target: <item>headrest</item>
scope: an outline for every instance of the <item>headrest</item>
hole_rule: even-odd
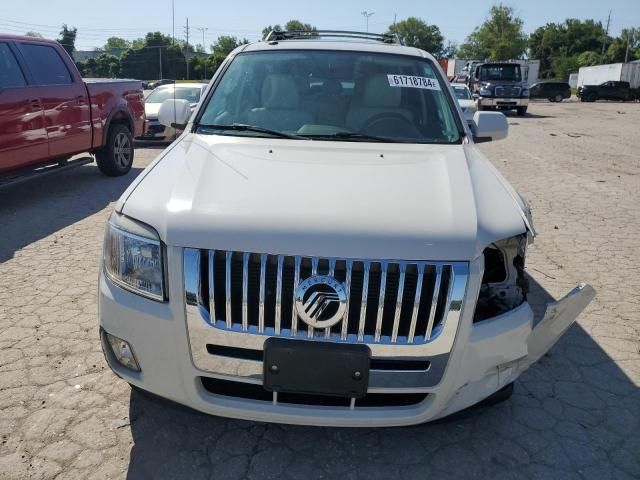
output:
[[[362,101],[362,106],[372,108],[395,108],[400,107],[402,92],[400,87],[390,87],[386,74],[374,74],[366,79]]]
[[[296,108],[299,103],[299,97],[296,83],[292,75],[282,74],[270,74],[265,79],[263,83],[261,92],[262,104],[263,108],[276,108],[287,109]]]

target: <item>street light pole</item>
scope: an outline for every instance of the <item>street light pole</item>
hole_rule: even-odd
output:
[[[364,11],[360,13],[365,17],[366,21],[366,31],[368,34],[369,30],[369,18],[375,14],[375,12],[372,12]]]
[[[205,27],[200,27],[198,28],[202,33],[202,45],[206,55],[205,36],[205,32],[209,29]],[[205,56],[204,67],[204,76],[206,80],[207,76],[207,65],[206,58]]]

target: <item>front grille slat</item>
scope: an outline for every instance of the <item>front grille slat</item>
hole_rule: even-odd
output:
[[[438,298],[440,291],[440,287],[442,278],[442,274],[443,268],[441,264],[436,265],[436,275],[431,304],[430,307],[427,325],[425,333],[425,339],[429,340],[431,337],[431,333],[433,329],[433,323],[434,325],[437,303]]]
[[[380,340],[382,328],[382,323],[384,312],[384,307],[386,291],[387,278],[388,266],[387,262],[381,262],[380,266],[381,268],[381,275],[379,295],[377,310],[375,329],[374,335],[375,339],[375,342],[379,342]]]
[[[281,254],[277,258],[277,269],[276,292],[275,321],[275,332],[278,336],[281,332],[282,292],[282,286],[283,266],[284,258]]]
[[[214,281],[215,276],[214,272],[215,268],[215,251],[211,250],[208,253],[208,266],[209,264],[208,273],[209,301],[209,320],[211,325],[216,325],[216,321],[215,296],[215,289],[214,291],[215,279]]]
[[[242,299],[242,328],[245,333],[248,329],[248,283],[249,285],[248,276],[249,278],[248,269],[249,263],[250,253],[245,252],[243,255],[243,281],[242,288],[243,292]]]
[[[231,270],[232,258],[233,252],[227,250],[226,255],[225,275],[226,281],[225,280],[226,299],[225,303],[226,313],[226,323],[228,329],[232,328],[233,321],[232,316],[232,308],[231,285]]]
[[[391,342],[396,344],[400,322],[400,318],[402,307],[402,301],[404,293],[404,289],[406,270],[406,264],[400,264],[400,275],[399,280],[397,297],[395,307],[393,326]]]
[[[209,309],[207,320],[215,328],[270,335],[301,338],[336,340],[361,343],[418,344],[434,340],[439,334],[452,304],[458,311],[461,304],[460,289],[456,288],[456,299],[453,294],[455,268],[464,268],[462,281],[466,282],[467,266],[454,262],[370,260],[274,255],[259,253],[206,250],[200,253],[203,264],[201,270],[201,303],[204,310]],[[303,323],[296,313],[296,291],[301,282],[315,275],[328,275],[343,284],[347,297],[344,316],[332,326],[316,329]]]

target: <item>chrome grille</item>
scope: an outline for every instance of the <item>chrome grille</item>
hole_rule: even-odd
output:
[[[243,252],[194,250],[188,249],[192,258],[198,258],[200,276],[198,280],[197,299],[186,299],[189,304],[199,304],[210,326],[220,329],[255,334],[316,339],[323,338],[358,343],[420,344],[435,339],[442,328],[450,308],[460,310],[462,301],[452,299],[462,298],[469,268],[465,262],[384,261],[276,255]],[[341,321],[332,327],[318,330],[303,323],[296,313],[294,293],[300,282],[314,275],[329,275],[342,282],[347,293],[347,310]],[[452,297],[456,274],[465,280],[459,291]]]
[[[521,87],[501,86],[497,86],[495,89],[495,97],[519,97],[521,92]]]

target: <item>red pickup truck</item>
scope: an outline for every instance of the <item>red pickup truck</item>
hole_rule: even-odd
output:
[[[145,121],[143,92],[141,82],[132,80],[83,80],[73,61],[62,47],[55,41],[0,34],[0,179],[16,176],[52,165],[65,165],[69,157],[84,152],[93,154],[101,172],[110,176],[124,175],[130,170],[134,156],[133,137],[143,135]]]

